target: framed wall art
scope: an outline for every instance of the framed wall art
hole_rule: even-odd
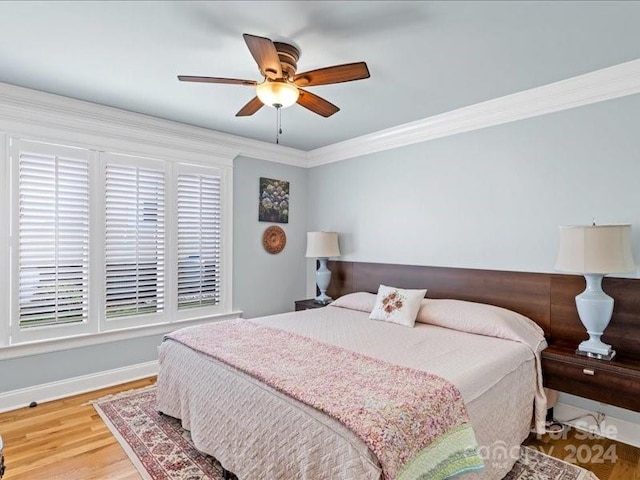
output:
[[[289,193],[289,182],[284,180],[279,180],[261,177],[259,178],[259,213],[258,220],[263,222],[282,223],[288,223],[290,206]]]

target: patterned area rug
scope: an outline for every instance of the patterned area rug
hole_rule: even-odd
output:
[[[212,457],[198,451],[193,445],[189,433],[181,427],[180,421],[170,417],[158,414],[155,408],[156,386],[129,392],[95,401],[94,406],[106,424],[122,446],[138,470],[144,480],[224,480],[223,470],[220,464]],[[504,480],[598,480],[595,475],[583,469],[548,456],[527,447],[522,447],[520,458]]]

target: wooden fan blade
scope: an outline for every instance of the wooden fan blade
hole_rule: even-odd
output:
[[[340,109],[326,100],[310,92],[300,89],[299,88],[300,94],[297,103],[313,112],[326,118],[338,112]]]
[[[236,115],[237,117],[246,116],[250,116],[257,112],[261,107],[262,109],[263,104],[257,96],[252,99],[244,106],[240,110]]]
[[[243,34],[246,44],[259,67],[262,74],[271,79],[282,78],[282,71],[281,66],[276,48],[272,41],[267,38],[247,34]]]
[[[368,68],[365,62],[359,62],[355,63],[347,64],[323,68],[298,74],[294,78],[293,83],[302,87],[339,83],[365,79],[371,77]]]
[[[257,85],[257,82],[252,80],[235,79],[227,78],[212,77],[192,76],[179,75],[178,78],[180,81],[191,82],[209,83],[226,84],[242,85],[249,86],[253,86]]]

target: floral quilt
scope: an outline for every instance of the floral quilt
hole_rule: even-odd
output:
[[[180,329],[166,336],[195,350],[215,358],[308,405],[313,407],[338,420],[360,437],[376,456],[382,468],[385,480],[444,479],[484,468],[463,400],[457,388],[445,379],[427,372],[395,365],[303,336],[243,319],[238,319]]]

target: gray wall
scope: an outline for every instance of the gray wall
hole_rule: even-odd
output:
[[[243,310],[245,318],[284,312],[293,310],[295,300],[305,298],[306,262],[304,256],[306,247],[307,169],[242,157],[238,157],[234,163],[234,281],[233,304],[235,309]],[[277,224],[286,232],[287,240],[285,248],[281,253],[274,255],[267,253],[262,246],[262,234],[267,227],[275,224],[258,221],[259,177],[288,180],[290,184],[290,205],[289,224]]]
[[[640,114],[640,94],[449,137],[314,168],[309,171],[308,228],[339,231],[341,252],[343,260],[540,272],[552,272],[557,251],[558,225],[590,223],[594,217],[598,223],[632,223],[634,232],[634,256],[640,264],[640,136],[637,131]],[[640,424],[640,414],[562,394],[561,401],[584,408],[600,411]],[[313,291],[313,266],[307,273],[307,292]]]
[[[559,225],[590,223],[594,217],[598,223],[621,222],[633,224],[636,261],[640,261],[640,138],[637,124],[640,113],[640,94],[619,99],[387,151],[311,169],[309,175],[309,228],[340,231],[341,250],[345,260],[441,266],[552,272],[557,250]]]
[[[61,380],[152,361],[157,359],[157,347],[162,340],[162,334],[139,338],[54,352],[11,359],[0,360],[0,393]]]

